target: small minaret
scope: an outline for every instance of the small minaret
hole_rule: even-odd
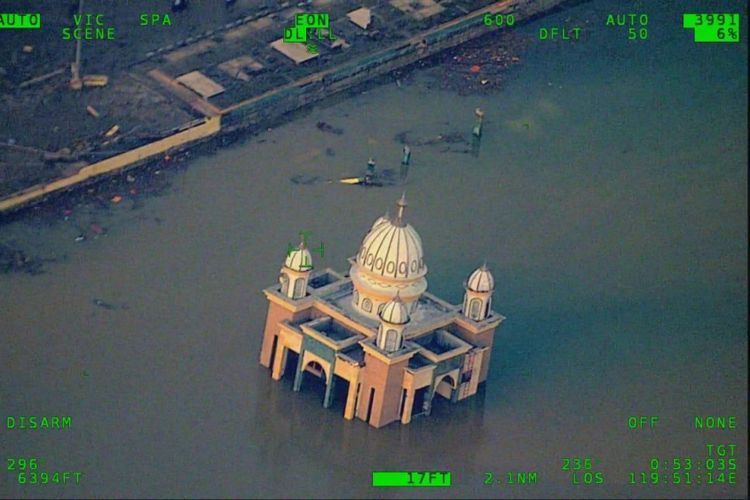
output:
[[[411,153],[410,149],[408,145],[404,145],[403,148],[402,158],[401,163],[403,165],[409,165],[410,161]]]
[[[403,220],[405,210],[408,205],[405,196],[405,192],[403,192],[401,198],[397,202],[397,207],[396,216],[393,221],[395,226],[401,227],[405,226],[404,218]]]
[[[371,156],[367,161],[367,166],[363,181],[364,181],[364,184],[370,184],[374,180],[376,173],[376,165],[374,160]]]
[[[290,299],[298,299],[306,296],[307,292],[307,286],[312,269],[311,254],[305,245],[304,237],[299,246],[288,253],[285,262],[280,271],[279,281],[281,286],[279,291]]]
[[[475,321],[482,321],[487,318],[491,309],[492,294],[494,290],[494,279],[491,273],[486,266],[485,262],[481,267],[475,270],[469,277],[465,283],[465,295],[462,312],[464,316]]]
[[[475,108],[475,115],[477,119],[474,127],[472,132],[474,136],[478,138],[481,137],[482,131],[482,125],[483,121],[484,113],[480,108]]]
[[[398,291],[395,298],[385,304],[379,315],[380,323],[377,334],[376,341],[377,347],[386,352],[395,352],[402,348],[403,344],[403,333],[410,319],[407,306],[401,301]]]

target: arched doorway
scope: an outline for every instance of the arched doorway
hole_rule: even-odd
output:
[[[469,317],[474,320],[479,320],[480,316],[480,308],[481,302],[480,300],[475,298],[471,300],[470,305],[470,310]]]
[[[322,365],[316,361],[312,360],[307,363],[305,367],[306,371],[320,378],[326,378],[325,370]]]
[[[456,381],[453,376],[449,374],[445,374],[438,379],[435,386],[435,393],[440,395],[445,398],[451,400],[452,398],[453,392],[457,387]]]

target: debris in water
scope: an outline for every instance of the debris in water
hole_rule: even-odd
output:
[[[96,298],[97,299],[93,299],[93,304],[97,306],[107,310],[114,310],[115,306],[112,304],[105,302],[100,299]]]
[[[342,135],[344,131],[341,128],[335,127],[323,121],[318,121],[315,126],[320,130],[324,132],[332,133],[336,135]]]
[[[291,177],[290,180],[292,183],[300,185],[312,185],[320,182],[324,179],[316,175],[306,174],[298,174]]]
[[[402,165],[408,165],[410,162],[411,151],[408,145],[404,144],[403,149],[402,159],[401,161]]]
[[[115,125],[109,129],[104,135],[106,137],[113,137],[119,130],[119,125]]]
[[[12,248],[4,244],[0,244],[0,273],[23,272],[33,275],[37,275],[43,273],[43,263],[46,261],[52,261],[55,259],[44,259],[27,255],[23,250]]]

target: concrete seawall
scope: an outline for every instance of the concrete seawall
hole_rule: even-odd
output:
[[[150,143],[95,163],[83,167],[75,174],[46,183],[33,186],[0,199],[0,214],[10,212],[43,200],[45,196],[133,168],[169,151],[203,141],[221,133],[242,129],[252,130],[262,128],[265,121],[280,119],[284,114],[337,93],[485,34],[489,28],[483,24],[485,14],[514,14],[516,21],[521,21],[561,4],[564,0],[504,0],[444,23],[388,48],[342,65],[310,75],[261,95],[230,105],[220,110],[220,114],[184,124],[177,132]],[[207,106],[213,106],[204,100]]]
[[[221,130],[220,117],[210,117],[200,121],[201,123],[164,138],[81,168],[76,174],[44,184],[37,185],[0,200],[0,212],[8,212],[39,200],[51,193],[70,188],[106,175],[132,168],[160,154],[184,145],[204,140],[216,134]]]

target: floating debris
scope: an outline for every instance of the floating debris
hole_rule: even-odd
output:
[[[324,180],[320,176],[308,174],[298,174],[291,177],[290,180],[292,183],[300,185],[311,185],[319,183]]]
[[[475,108],[475,115],[477,119],[476,123],[472,131],[473,135],[478,138],[481,137],[482,132],[482,128],[484,113],[480,108]]]
[[[27,255],[23,250],[17,249],[0,243],[0,272],[7,274],[13,272],[22,272],[33,275],[44,273],[43,264],[48,261],[53,261],[56,259],[44,259]]]
[[[433,138],[427,139],[422,139],[411,137],[410,136],[411,131],[404,131],[395,135],[394,139],[398,142],[405,144],[407,143],[416,146],[430,146],[442,144],[469,144],[468,138],[463,134],[459,132],[453,132],[440,134]]]
[[[521,61],[520,55],[531,43],[533,38],[510,31],[504,31],[497,35],[493,35],[476,38],[454,48],[435,55],[423,61],[423,66],[431,66],[427,73],[432,81],[428,83],[429,86],[452,90],[461,95],[468,95],[474,93],[487,93],[501,88],[508,69]]]
[[[319,130],[337,135],[341,135],[344,133],[343,129],[333,126],[323,121],[317,121],[316,126]]]
[[[112,304],[106,302],[100,299],[96,298],[92,300],[93,304],[104,309],[108,310],[112,310],[116,309],[116,306]]]
[[[361,177],[348,177],[346,178],[342,178],[338,181],[343,184],[355,185],[360,184],[364,182],[364,179]]]
[[[89,105],[86,108],[86,110],[89,114],[95,118],[99,118],[100,116],[100,114],[93,106]]]
[[[403,149],[402,155],[402,159],[401,161],[402,165],[409,165],[410,161],[411,153],[411,151],[408,145],[404,144]]]
[[[106,137],[112,137],[118,132],[120,128],[119,125],[115,125],[109,129],[104,135]]]

